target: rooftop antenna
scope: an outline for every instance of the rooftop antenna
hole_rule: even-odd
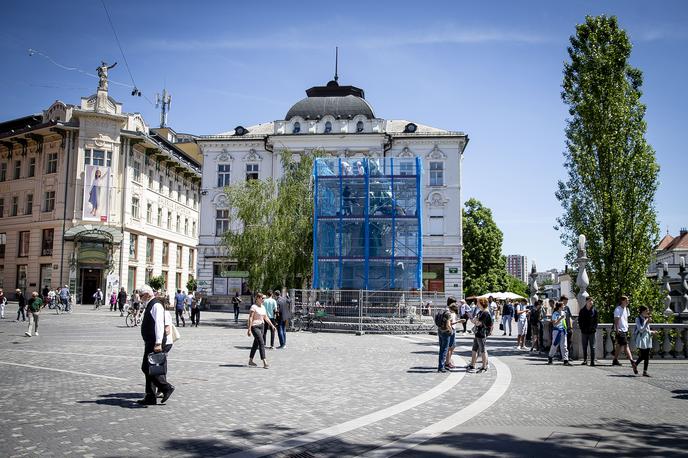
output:
[[[335,70],[334,81],[337,82],[338,80],[338,47],[336,47],[336,51],[335,66]]]
[[[156,94],[156,108],[161,108],[160,125],[161,129],[165,127],[167,123],[167,112],[169,111],[171,102],[171,96],[164,87],[162,94]]]

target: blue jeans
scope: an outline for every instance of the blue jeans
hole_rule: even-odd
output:
[[[511,334],[512,332],[512,328],[513,316],[511,315],[503,315],[502,319],[503,331],[505,334],[507,331],[507,324],[508,326],[508,333]]]
[[[448,351],[451,335],[453,334],[441,331],[438,331],[439,345],[439,351],[438,370],[442,370],[444,367]]]
[[[286,326],[287,322],[284,320],[279,320],[278,325],[278,337],[280,345],[280,347],[282,347],[286,345]]]

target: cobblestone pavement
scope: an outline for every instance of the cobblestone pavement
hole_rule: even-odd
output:
[[[41,313],[39,337],[24,337],[25,323],[0,320],[0,456],[226,456],[243,452],[243,456],[258,456],[261,452],[281,457],[389,456],[397,452],[404,456],[478,455],[531,456],[549,455],[604,456],[685,456],[688,445],[683,432],[688,404],[688,362],[672,360],[651,361],[649,379],[633,376],[630,367],[612,368],[607,362],[597,368],[548,366],[544,358],[515,350],[513,337],[491,337],[490,353],[503,363],[482,374],[466,374],[462,368],[445,375],[436,373],[437,348],[434,336],[390,336],[311,333],[290,333],[286,350],[268,350],[270,370],[246,367],[250,342],[243,325],[235,325],[226,313],[203,313],[200,328],[180,328],[182,335],[170,354],[169,379],[177,388],[167,405],[143,407],[134,402],[142,397],[143,379],[140,366],[143,348],[138,328],[127,328],[118,313],[77,309],[72,315]],[[463,367],[471,335],[459,338],[460,349],[453,361]],[[508,387],[502,396],[497,388],[505,379]],[[419,441],[418,431],[436,431]]]

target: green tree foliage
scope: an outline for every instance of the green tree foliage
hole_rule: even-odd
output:
[[[151,276],[149,279],[148,283],[151,288],[155,291],[159,291],[163,289],[165,285],[165,280],[163,275],[158,275],[160,276]]]
[[[658,227],[654,205],[655,194],[658,184],[658,167],[653,149],[645,140],[646,125],[644,118],[646,107],[641,101],[642,72],[629,64],[632,45],[625,31],[619,28],[615,17],[587,16],[585,23],[577,26],[576,35],[571,37],[568,52],[570,61],[565,63],[562,98],[569,108],[570,118],[567,122],[565,161],[567,179],[559,183],[556,196],[562,205],[564,214],[557,220],[563,243],[569,247],[568,263],[574,260],[578,234],[586,234],[591,284],[588,291],[595,297],[604,318],[609,319],[612,310],[620,295],[629,294],[633,303],[647,303],[648,286],[645,275],[653,249],[657,242]]]
[[[297,161],[289,151],[283,151],[280,156],[284,174],[280,180],[250,180],[229,185],[225,190],[230,206],[230,231],[224,234],[224,243],[231,257],[237,260],[239,269],[249,272],[248,285],[253,290],[266,290],[281,287],[301,287],[303,282],[312,273],[312,234],[313,200],[311,185],[311,177],[314,158],[318,154],[302,155]]]
[[[187,282],[186,287],[189,292],[197,291],[197,282],[195,278],[194,277],[190,277]]]
[[[490,292],[510,290],[519,294],[525,292],[526,284],[508,275],[506,271],[506,260],[502,253],[503,233],[497,226],[492,217],[491,210],[476,199],[472,198],[466,202],[462,211],[463,231],[463,272],[464,292],[465,296],[481,295]],[[511,290],[512,287],[518,289],[518,291]]]

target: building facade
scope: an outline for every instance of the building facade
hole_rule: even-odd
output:
[[[177,287],[185,289],[187,281],[196,274],[195,268],[199,221],[200,161],[175,143],[175,133],[169,129],[150,129],[139,113],[123,113],[121,104],[107,95],[107,79],[101,80],[97,93],[82,99],[80,105],[70,105],[57,101],[42,113],[0,123],[0,285],[7,290],[18,288],[28,292],[68,284],[77,302],[90,303],[97,287],[108,293],[122,285],[130,292],[153,275],[165,275],[167,291],[171,293]]]
[[[528,270],[527,257],[522,255],[507,255],[507,272],[514,277],[528,284],[528,277],[529,273]]]
[[[444,130],[405,120],[386,120],[375,116],[361,89],[351,86],[341,86],[334,80],[324,86],[316,86],[306,91],[307,97],[294,104],[283,119],[248,127],[239,126],[233,130],[215,135],[196,137],[203,154],[203,172],[201,212],[204,216],[200,228],[198,275],[199,289],[210,296],[215,296],[214,302],[222,302],[235,291],[242,289],[241,275],[231,275],[237,268],[221,243],[221,236],[229,227],[229,208],[223,189],[227,185],[241,180],[279,178],[282,174],[280,156],[285,149],[298,156],[318,150],[328,157],[349,159],[359,157],[375,159],[396,158],[420,158],[422,163],[421,194],[422,215],[423,287],[427,290],[443,291],[458,296],[462,295],[461,173],[462,156],[469,138],[465,133]]]

